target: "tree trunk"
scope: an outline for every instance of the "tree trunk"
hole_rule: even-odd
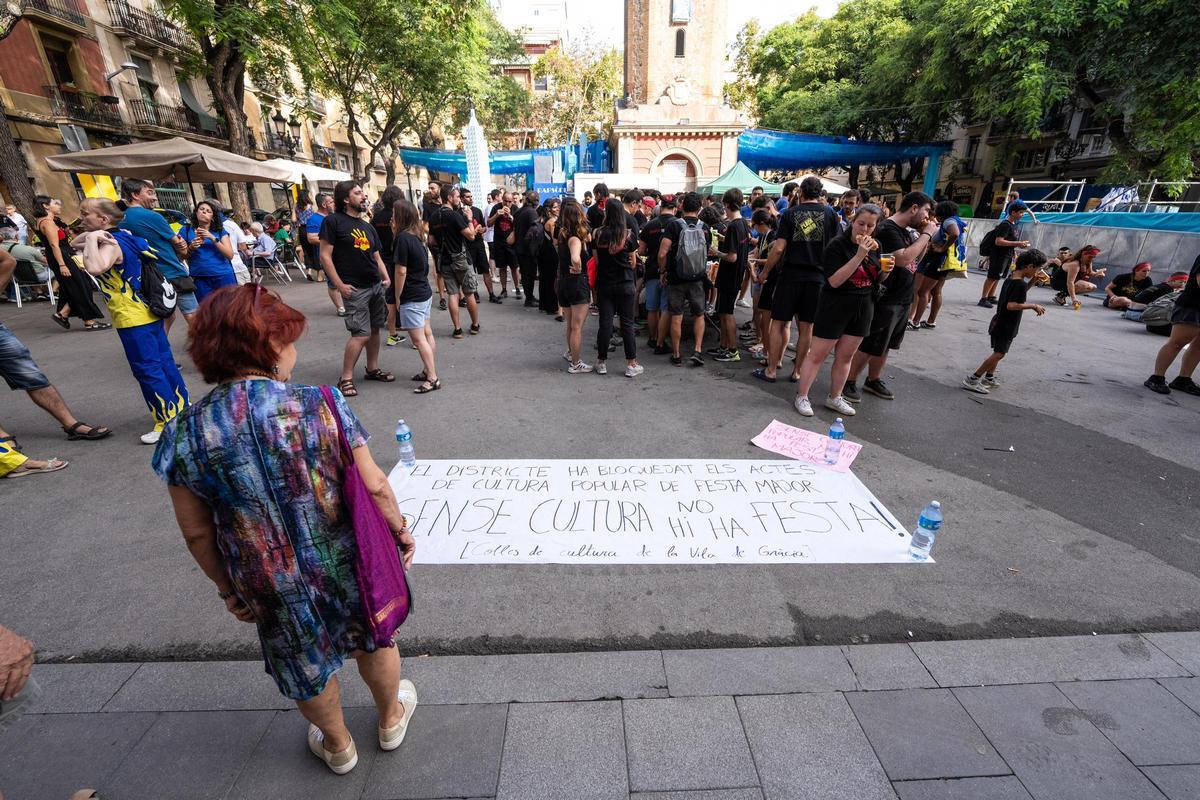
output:
[[[849,188],[853,189],[857,189],[859,184],[859,175],[860,169],[858,165],[850,165],[845,168],[847,169]]]
[[[394,139],[388,143],[387,151],[388,155],[385,160],[385,175],[386,185],[390,186],[395,184],[396,177],[395,162],[397,154]]]
[[[28,220],[34,220],[34,198],[35,194],[32,182],[26,173],[25,160],[18,144],[13,136],[3,104],[0,104],[0,180],[4,181],[13,203],[21,214]]]
[[[205,77],[218,113],[224,116],[231,153],[253,158],[249,142],[249,134],[246,115],[243,108],[244,92],[245,59],[236,40],[227,39],[214,42],[208,37],[203,37],[200,42],[206,60],[210,67]],[[229,186],[230,200],[235,217],[241,220],[249,220],[251,216],[248,196],[245,185],[240,182],[230,182]],[[217,14],[223,13],[223,4],[217,4]]]

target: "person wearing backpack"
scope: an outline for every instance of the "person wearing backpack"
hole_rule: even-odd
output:
[[[87,232],[77,237],[72,246],[82,252],[85,272],[97,278],[132,372],[139,385],[153,419],[153,429],[140,437],[143,444],[157,444],[164,425],[187,407],[189,400],[187,387],[179,371],[166,334],[162,313],[169,317],[174,311],[174,303],[162,304],[159,294],[151,302],[143,294],[143,283],[147,286],[146,296],[151,285],[171,286],[152,265],[149,244],[144,240],[116,227],[123,221],[124,213],[113,201],[103,198],[87,198],[80,205],[81,222]]]
[[[980,245],[980,254],[989,258],[987,277],[984,282],[978,307],[993,308],[997,302],[994,292],[1007,275],[1012,265],[1015,249],[1019,247],[1027,248],[1031,245],[1029,241],[1019,239],[1017,224],[1028,209],[1022,201],[1016,200],[1008,206],[1006,218],[985,235]]]
[[[841,232],[840,221],[835,211],[820,198],[823,187],[820,178],[811,175],[801,182],[799,202],[791,207],[780,217],[777,235],[767,259],[766,268],[769,273],[778,269],[779,274],[771,303],[771,323],[766,344],[767,364],[753,373],[754,377],[774,384],[788,341],[790,323],[794,318],[799,325],[795,361],[791,378],[792,383],[799,381],[799,372],[809,348],[821,290],[826,281],[822,258],[825,248]]]
[[[661,279],[667,290],[672,344],[671,364],[682,365],[681,345],[682,321],[685,310],[693,316],[694,351],[689,362],[692,366],[703,366],[702,345],[705,326],[705,293],[703,283],[707,270],[708,256],[719,256],[718,251],[711,246],[709,228],[698,218],[702,203],[700,196],[693,191],[683,195],[681,204],[682,216],[670,222],[664,229],[659,251],[660,262],[665,268]]]

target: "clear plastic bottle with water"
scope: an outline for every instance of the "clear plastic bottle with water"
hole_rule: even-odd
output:
[[[412,432],[403,419],[400,419],[397,424],[395,434],[399,452],[399,460],[402,465],[406,467],[412,467],[416,465],[415,452],[412,441]]]
[[[943,522],[943,517],[939,501],[930,502],[921,512],[917,526],[912,532],[910,546],[910,554],[913,559],[919,561],[925,561],[929,558],[937,534]]]
[[[836,418],[835,422],[830,427],[828,433],[828,440],[825,455],[825,463],[832,465],[838,462],[845,434],[845,427],[842,418]]]

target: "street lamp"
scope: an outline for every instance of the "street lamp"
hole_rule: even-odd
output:
[[[271,119],[277,136],[284,144],[287,149],[289,159],[293,159],[301,143],[301,123],[293,116],[286,120],[283,116],[281,110],[277,109],[275,114]]]

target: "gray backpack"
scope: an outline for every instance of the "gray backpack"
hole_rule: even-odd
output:
[[[682,219],[683,226],[679,236],[676,253],[676,272],[681,281],[700,280],[706,273],[706,268],[709,238],[704,227],[697,219]]]
[[[1170,318],[1176,298],[1183,292],[1181,290],[1166,294],[1150,303],[1144,310],[1140,321],[1148,327],[1167,326],[1171,325]]]

